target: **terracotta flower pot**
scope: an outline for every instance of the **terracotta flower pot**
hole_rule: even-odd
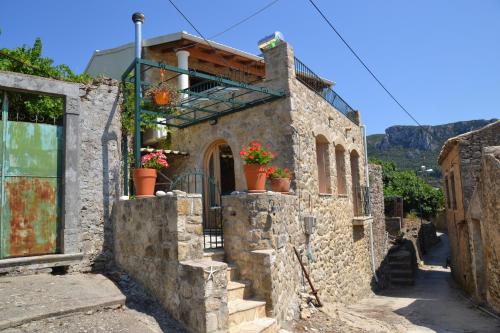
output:
[[[265,185],[267,176],[266,171],[267,171],[267,167],[263,165],[255,164],[244,164],[244,173],[246,180],[247,184],[247,188],[249,192],[265,192]]]
[[[136,196],[153,196],[154,194],[155,187],[157,175],[157,170],[149,168],[141,168],[137,169],[134,169],[133,172],[134,183],[136,192]]]
[[[290,178],[272,178],[271,181],[271,190],[275,192],[277,192],[288,193],[290,189]]]
[[[155,104],[160,105],[167,105],[170,101],[170,94],[168,90],[159,90],[154,92],[153,97]]]

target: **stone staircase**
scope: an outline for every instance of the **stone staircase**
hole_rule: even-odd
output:
[[[228,283],[227,287],[228,291],[228,303],[229,317],[228,324],[230,333],[277,333],[277,326],[275,318],[267,318],[265,308],[266,302],[257,300],[253,298],[250,281],[239,280],[239,272],[236,266],[228,264],[227,275]],[[206,251],[205,256],[217,261],[224,261],[224,251]]]
[[[415,271],[412,264],[412,256],[411,252],[405,249],[397,249],[389,254],[390,278],[391,285],[398,286],[410,286],[415,284]]]

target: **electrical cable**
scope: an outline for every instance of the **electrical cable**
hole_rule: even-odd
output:
[[[313,0],[308,0],[311,4],[336,34],[356,58],[368,72],[390,97],[416,124],[428,134],[432,137],[432,134],[404,107],[386,87],[378,78],[373,72],[365,63],[350,45],[345,39],[338,31],[333,25],[323,12],[318,7]]]
[[[243,23],[247,22],[247,21],[256,16],[270,7],[279,1],[280,0],[274,0],[269,3],[255,12],[251,14],[243,19],[237,22],[220,32],[216,34],[209,37],[209,39],[213,39],[220,36],[225,33],[235,28]],[[197,44],[193,43],[186,46],[182,47],[176,50],[181,50],[189,48]]]

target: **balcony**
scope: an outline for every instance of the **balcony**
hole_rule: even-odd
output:
[[[316,74],[303,63],[295,57],[295,73],[296,79],[302,83],[321,97],[337,110],[358,126],[360,124],[355,110],[331,88],[331,85],[327,81]]]

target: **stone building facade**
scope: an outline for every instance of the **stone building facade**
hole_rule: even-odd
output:
[[[256,77],[256,85],[285,93],[284,97],[207,121],[172,131],[170,149],[188,153],[182,157],[169,159],[170,166],[163,174],[173,180],[196,169],[227,184],[226,192],[220,189],[224,238],[223,260],[236,268],[242,281],[247,281],[254,297],[265,302],[266,316],[276,319],[278,327],[283,321],[299,316],[301,308],[301,294],[307,290],[294,250],[298,250],[323,301],[350,303],[370,294],[377,279],[375,275],[386,253],[386,241],[381,168],[376,166],[367,168],[363,132],[358,112],[354,111],[348,116],[340,112],[315,91],[298,80],[293,49],[288,43],[282,43],[275,47],[264,51],[265,75]],[[187,236],[173,217],[165,220],[148,214],[142,217],[139,211],[151,209],[150,205],[166,205],[168,210],[168,199],[151,198],[116,204],[114,243],[117,263],[149,288],[172,314],[195,332],[225,331],[235,323],[233,290],[229,290],[229,281],[219,281],[222,290],[227,282],[227,294],[217,294],[209,303],[200,301],[200,314],[205,306],[206,312],[195,319],[183,314],[183,298],[191,298],[180,284],[184,278],[180,268],[186,260],[192,260],[206,269],[223,268],[220,262],[204,263],[200,251],[188,251],[188,256],[174,257],[171,252],[180,253],[184,240],[192,239],[194,243],[204,240],[192,234]],[[254,139],[268,145],[278,154],[273,164],[289,168],[293,174],[290,195],[274,193],[248,194],[239,150]],[[145,57],[176,64],[175,49],[165,44],[146,48]],[[216,51],[197,46],[197,51],[206,52],[208,61],[192,60],[190,67],[217,75],[225,71],[209,55]],[[164,277],[148,271],[163,267],[172,273],[172,281],[163,281]],[[166,243],[166,236],[176,228],[177,241]],[[157,264],[132,256],[133,252],[143,253]],[[212,278],[203,274],[188,280],[195,283]],[[126,241],[139,232],[146,242]],[[315,220],[314,226],[306,231],[305,219]],[[131,230],[143,217],[147,226]],[[238,54],[223,54],[227,60]],[[207,210],[206,196],[200,199]],[[370,197],[371,207],[365,203],[365,197]],[[249,56],[241,61],[258,61]],[[223,158],[232,160],[228,168]],[[371,190],[362,196],[369,183]],[[148,264],[151,269],[140,269]],[[229,307],[229,316],[224,312]],[[161,251],[156,248],[162,243]]]
[[[486,301],[498,310],[495,292],[487,297],[488,281],[492,281],[492,286],[498,287],[498,265],[495,252],[498,230],[490,229],[492,225],[498,224],[498,207],[495,203],[498,199],[498,191],[495,192],[495,148],[487,148],[491,146],[497,146],[500,142],[500,120],[480,129],[449,139],[445,144],[438,159],[443,171],[446,200],[446,216],[451,248],[451,264],[453,277],[467,292],[475,296],[478,301]],[[485,274],[487,265],[489,269]]]

